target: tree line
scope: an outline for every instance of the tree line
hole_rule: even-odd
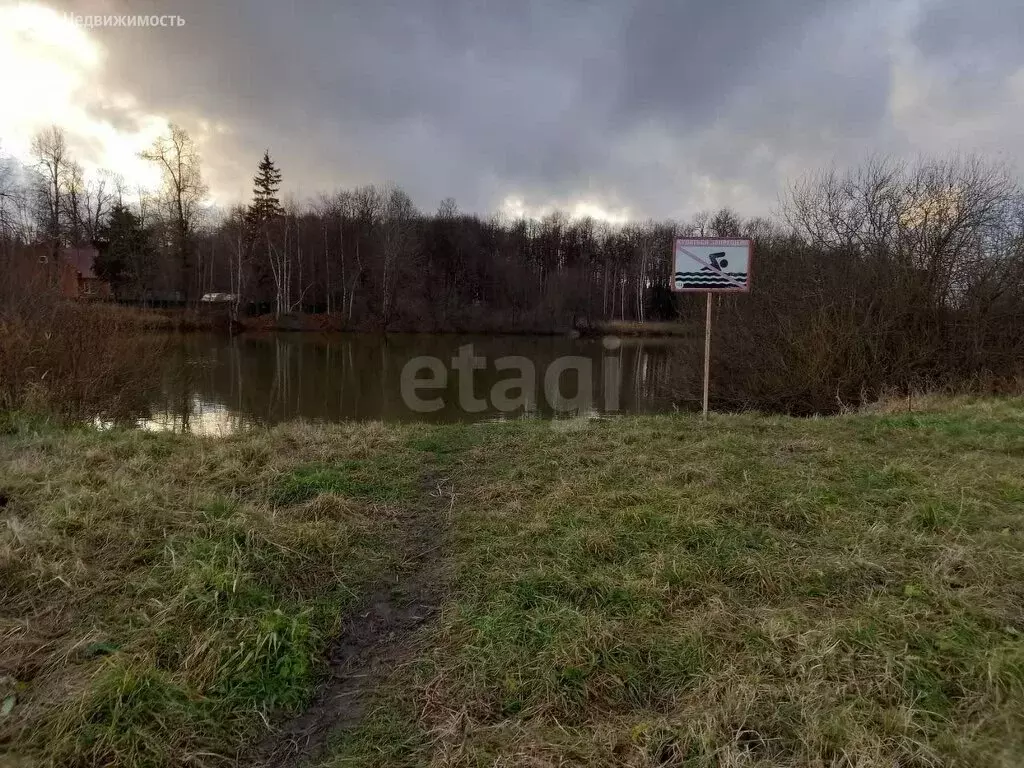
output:
[[[102,173],[86,180],[59,127],[41,132],[33,143],[33,163],[13,174],[10,160],[0,219],[5,250],[43,242],[57,260],[62,248],[94,244],[100,248],[99,270],[121,300],[195,303],[205,294],[224,293],[236,297],[240,312],[263,313],[323,312],[337,316],[345,327],[432,330],[472,329],[553,330],[570,327],[574,321],[669,319],[675,303],[666,288],[672,237],[683,232],[727,236],[768,233],[772,224],[762,219],[743,221],[730,210],[700,215],[691,223],[651,222],[614,226],[589,218],[572,218],[557,212],[541,219],[480,216],[461,212],[453,199],[443,199],[435,212],[420,212],[400,186],[368,185],[323,194],[303,205],[278,199],[282,175],[267,152],[257,166],[252,203],[220,211],[203,204],[207,193],[195,144],[184,130],[175,126],[142,155],[158,167],[163,178],[160,190],[128,190],[122,178]]]
[[[716,377],[726,382],[720,395],[737,403],[793,410],[826,409],[888,390],[986,381],[986,386],[1008,386],[1024,375],[1024,191],[1009,167],[969,155],[906,162],[876,157],[849,171],[827,170],[793,181],[776,216],[746,218],[729,209],[697,214],[687,221],[645,221],[618,225],[556,213],[541,218],[484,216],[460,211],[453,199],[443,200],[435,211],[421,211],[398,185],[369,185],[326,193],[303,204],[279,199],[283,175],[268,152],[256,163],[252,201],[220,212],[207,205],[199,154],[187,132],[175,126],[143,155],[161,169],[162,185],[156,192],[129,190],[115,177],[84,178],[58,128],[44,131],[33,145],[34,165],[0,165],[0,236],[5,254],[42,242],[56,257],[62,247],[95,242],[101,254],[97,267],[123,302],[198,304],[203,296],[221,292],[239,315],[325,313],[337,328],[426,331],[559,331],[606,321],[695,320],[701,316],[700,298],[673,294],[668,287],[673,237],[687,235],[753,238],[755,251],[753,293],[716,299]],[[695,372],[684,365],[676,378],[685,388]]]

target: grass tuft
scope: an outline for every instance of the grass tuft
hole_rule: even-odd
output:
[[[314,464],[296,468],[281,478],[271,498],[280,504],[294,504],[312,499],[322,494],[334,494],[356,498],[363,498],[385,503],[411,498],[412,486],[408,478],[390,476],[387,467],[356,461],[348,461],[336,466]]]

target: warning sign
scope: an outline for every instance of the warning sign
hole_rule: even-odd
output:
[[[750,239],[734,238],[677,238],[674,247],[673,272],[671,286],[673,290],[684,292],[749,292],[752,261],[752,245]]]

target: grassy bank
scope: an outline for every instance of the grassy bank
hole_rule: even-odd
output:
[[[0,747],[32,764],[126,765],[230,762],[310,704],[333,643],[364,614],[369,595],[402,576],[409,561],[409,519],[427,514],[444,546],[445,593],[440,614],[407,639],[359,719],[332,733],[310,764],[483,766],[1020,765],[1024,753],[1024,399],[918,403],[921,413],[880,412],[814,420],[739,415],[715,417],[707,427],[689,416],[640,417],[589,423],[518,423],[463,426],[290,426],[217,440],[123,432],[22,431],[0,438],[4,526],[0,531],[0,712]]]
[[[396,541],[406,507],[416,503],[420,457],[398,433],[372,426],[316,430],[298,426],[218,442],[135,432],[60,431],[2,437],[3,528],[0,537],[0,700],[14,707],[0,723],[0,745],[62,765],[148,765],[208,762],[259,736],[267,713],[299,709],[310,699],[328,642],[382,572],[398,570]]]

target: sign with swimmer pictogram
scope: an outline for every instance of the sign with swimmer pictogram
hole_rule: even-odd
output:
[[[673,271],[670,287],[676,292],[704,292],[713,293],[748,292],[750,288],[752,261],[752,245],[750,239],[738,238],[676,238],[674,248]]]
[[[752,272],[752,241],[745,238],[677,238],[674,243],[672,270],[669,287],[675,292],[706,293],[703,394],[702,403],[703,417],[707,421],[709,409],[711,333],[713,301],[713,293],[745,293],[750,291]]]

